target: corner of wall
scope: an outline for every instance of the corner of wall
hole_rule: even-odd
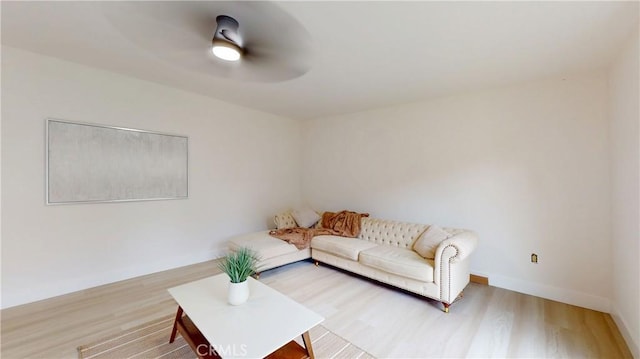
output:
[[[640,176],[640,116],[639,88],[640,84],[640,50],[639,46],[640,26],[630,34],[627,41],[611,65],[608,78],[610,130],[611,194],[612,199],[611,206],[612,282],[610,314],[635,358],[640,358],[640,328],[638,303],[640,291],[637,277],[640,272],[638,257],[640,250],[638,239],[640,207],[638,184]]]
[[[631,334],[628,328],[629,328],[623,316],[619,312],[615,304],[616,303],[612,303],[610,313],[613,319],[631,352],[634,358],[640,358],[640,345],[637,341]]]

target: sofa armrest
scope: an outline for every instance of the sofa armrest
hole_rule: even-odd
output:
[[[451,263],[462,261],[470,255],[476,248],[478,239],[476,233],[466,230],[441,242],[436,250],[435,259],[436,263],[446,258]],[[454,251],[446,250],[449,247],[453,247]]]
[[[465,230],[441,242],[436,251],[434,262],[434,283],[439,286],[440,296],[440,300],[446,303],[452,303],[468,283],[470,274],[469,269],[469,255],[473,252],[477,245],[477,237],[474,232]]]

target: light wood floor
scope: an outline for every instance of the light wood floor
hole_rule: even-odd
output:
[[[300,262],[263,273],[260,280],[326,317],[324,326],[377,357],[383,358],[436,357],[575,357],[623,358],[631,355],[610,315],[489,286],[469,284],[463,299],[453,305],[449,314],[442,313],[439,303],[419,297],[354,276],[326,266],[315,267],[311,262]],[[5,358],[77,358],[76,347],[160,317],[175,313],[176,306],[165,289],[218,273],[215,262],[207,262],[108,285],[2,311],[1,356]]]

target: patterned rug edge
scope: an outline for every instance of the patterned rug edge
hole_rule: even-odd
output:
[[[148,354],[155,353],[153,357],[158,358],[175,356],[179,350],[184,353],[185,344],[189,353],[195,355],[179,335],[174,344],[179,347],[171,347],[168,343],[168,339],[175,315],[168,315],[124,330],[114,334],[108,335],[99,340],[78,346],[77,350],[79,359],[125,358],[131,358]],[[323,334],[314,338],[312,333],[312,341],[316,358],[352,358],[365,359],[374,358],[371,354],[321,325],[312,328],[312,332],[322,330]],[[127,346],[139,346],[146,338],[157,334],[162,331],[165,335],[161,337],[166,337],[163,344],[150,348],[142,347],[148,349],[131,353],[131,349]],[[332,352],[324,353],[328,344],[336,341],[343,342],[337,347],[330,345]],[[128,354],[120,356],[114,353],[117,350],[122,350]],[[153,327],[159,327],[155,332]],[[330,333],[333,338],[328,338]],[[162,352],[165,348],[168,352]],[[123,344],[118,342],[124,340]]]

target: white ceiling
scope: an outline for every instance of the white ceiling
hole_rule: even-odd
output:
[[[276,4],[305,27],[312,39],[311,69],[302,76],[284,82],[252,82],[213,76],[172,62],[137,45],[115,28],[106,15],[112,3],[88,2],[2,2],[2,44],[68,60],[203,94],[248,107],[293,118],[308,119],[410,102],[464,91],[592,70],[608,66],[628,36],[638,25],[639,2],[285,2]],[[123,11],[120,16],[136,22],[135,14]]]

